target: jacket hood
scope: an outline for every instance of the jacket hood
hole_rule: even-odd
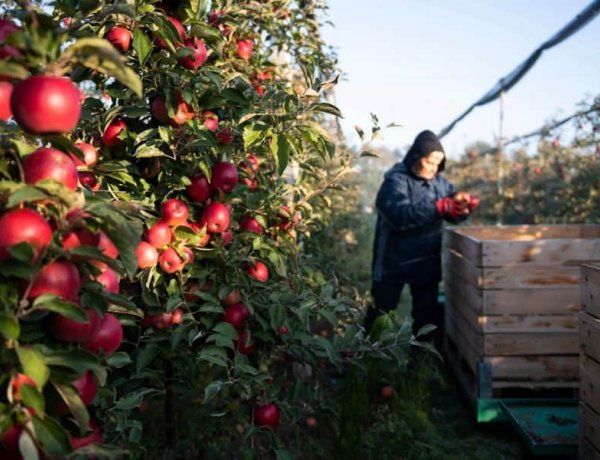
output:
[[[435,150],[444,153],[444,157],[438,169],[438,173],[443,171],[445,168],[445,153],[442,145],[438,137],[431,131],[426,130],[418,134],[403,160],[403,163],[408,170],[412,171],[412,168],[416,161],[428,155]]]

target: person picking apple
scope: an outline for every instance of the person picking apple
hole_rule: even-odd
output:
[[[377,220],[372,263],[372,294],[374,303],[368,310],[364,323],[365,330],[369,332],[376,318],[395,308],[405,285],[409,284],[412,300],[413,336],[426,324],[441,325],[443,318],[437,302],[439,283],[441,279],[441,263],[442,229],[444,221],[456,224],[465,220],[480,202],[466,191],[459,191],[442,175],[445,165],[445,154],[442,144],[433,132],[427,130],[418,134],[403,160],[387,171],[376,198]],[[433,332],[424,338],[439,339]]]

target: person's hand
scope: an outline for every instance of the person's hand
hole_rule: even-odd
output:
[[[454,220],[458,220],[467,216],[470,212],[468,202],[460,201],[454,198],[449,197],[445,197],[436,201],[435,205],[437,211],[440,216],[450,218]]]
[[[477,197],[467,192],[463,191],[459,191],[454,195],[454,199],[460,203],[465,204],[469,209],[469,211],[472,211],[479,205],[480,201]]]

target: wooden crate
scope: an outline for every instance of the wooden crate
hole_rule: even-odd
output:
[[[580,424],[581,428],[580,459],[600,459],[600,265],[583,265],[581,275],[581,287],[582,309],[580,313],[580,376],[581,380],[580,395]]]
[[[538,225],[530,226],[447,227],[444,234],[444,279],[446,299],[446,334],[473,373],[481,379],[482,370],[488,374],[485,378],[489,384],[488,396],[503,388],[557,389],[566,388],[576,389],[579,385],[579,313],[581,301],[581,265],[600,261],[600,225]]]

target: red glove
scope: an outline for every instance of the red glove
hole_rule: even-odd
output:
[[[435,205],[438,213],[440,215],[443,217],[448,217],[454,220],[458,220],[465,216],[469,214],[469,209],[467,205],[452,198],[448,197],[444,197],[436,201]]]

